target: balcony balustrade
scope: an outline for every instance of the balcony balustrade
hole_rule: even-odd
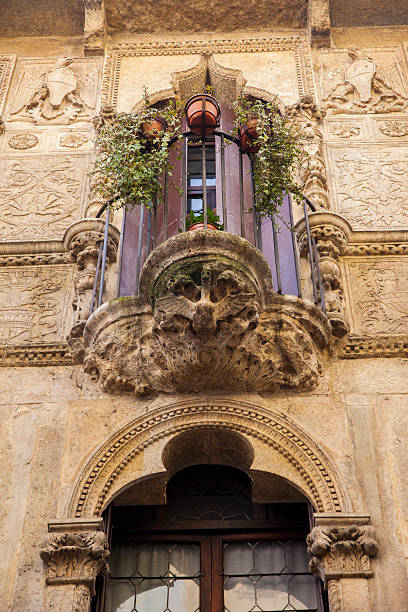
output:
[[[163,201],[153,201],[150,208],[139,206],[124,211],[118,264],[117,299],[106,295],[105,286],[112,200],[100,210],[98,216],[105,214],[104,239],[100,241],[89,316],[83,333],[85,369],[109,392],[128,391],[139,395],[153,392],[193,392],[216,389],[235,391],[275,391],[280,388],[310,389],[316,386],[322,371],[322,360],[332,332],[325,310],[324,289],[319,267],[317,246],[309,225],[309,213],[314,206],[305,199],[303,207],[301,258],[290,196],[285,196],[278,220],[261,220],[256,212],[250,159],[231,135],[217,131],[209,138],[200,141],[190,132],[184,133],[182,141],[174,142],[171,154],[175,169],[171,175],[163,176]],[[202,215],[202,230],[188,231],[188,221]],[[210,229],[212,214],[218,215],[224,229]],[[305,277],[306,259],[309,272]]]

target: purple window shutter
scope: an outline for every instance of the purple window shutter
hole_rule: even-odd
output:
[[[226,193],[227,225],[227,231],[231,233],[241,235],[240,210],[239,177],[239,152],[237,146],[226,141],[225,148],[225,171]],[[224,104],[221,104],[221,130],[224,132],[231,132],[233,129],[233,123],[234,115],[233,110]],[[222,207],[218,205],[218,197],[217,200],[217,210]],[[221,176],[219,181],[217,175],[217,183],[221,181]]]
[[[123,242],[122,251],[119,290],[119,297],[135,295],[137,286],[136,281],[137,257],[139,241],[141,213],[141,207],[137,205],[133,209],[125,211],[125,215],[124,231],[122,239]],[[147,210],[144,210],[143,219],[143,225],[140,264],[140,271],[146,255],[146,248]]]
[[[291,221],[290,200],[288,196],[285,196],[279,215],[275,220],[277,228],[276,237],[278,255],[277,259],[275,255],[272,222],[268,219],[263,221],[261,228],[262,238],[262,251],[270,266],[272,271],[273,287],[276,292],[278,288],[277,267],[279,258],[279,265],[281,281],[281,291],[283,294],[298,295],[295,253],[291,228]]]

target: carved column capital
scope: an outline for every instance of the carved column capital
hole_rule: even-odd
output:
[[[378,545],[375,538],[374,528],[369,525],[369,517],[356,515],[338,516],[321,514],[316,516],[316,525],[307,537],[308,550],[312,557],[310,564],[310,571],[318,575],[327,586],[328,581],[343,578],[368,578],[373,576],[370,560],[378,555]]]
[[[81,361],[83,356],[82,334],[86,321],[89,317],[92,294],[100,246],[104,239],[105,222],[101,219],[84,219],[70,226],[64,235],[64,244],[69,253],[71,258],[77,265],[77,271],[75,277],[75,297],[73,303],[73,307],[75,314],[74,323],[68,341],[76,361]],[[116,261],[119,241],[119,231],[113,226],[109,226],[106,266]]]
[[[48,585],[81,585],[89,590],[91,596],[95,594],[95,580],[98,575],[107,573],[109,552],[107,539],[105,534],[102,530],[102,521],[97,519],[89,521],[70,519],[69,520],[49,523],[49,532],[46,537],[40,555],[46,567],[47,573],[46,581]]]

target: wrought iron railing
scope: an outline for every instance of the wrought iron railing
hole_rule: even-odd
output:
[[[216,148],[216,187],[215,210],[223,225],[223,230],[244,237],[263,253],[271,268],[273,288],[278,293],[302,296],[299,267],[299,247],[293,219],[291,198],[286,195],[277,220],[261,220],[256,211],[251,158],[242,150],[238,138],[216,130],[211,140],[198,139],[191,131],[183,133],[182,140],[174,139],[170,154],[173,158],[175,170],[171,177],[167,171],[163,177],[163,201],[156,199],[149,208],[139,205],[130,210],[124,209],[122,225],[117,290],[117,297],[137,295],[142,267],[148,256],[158,245],[177,233],[186,231],[186,223],[188,215],[188,182],[189,178],[188,157],[190,144],[201,148],[201,169],[203,230],[208,227],[207,151],[210,144]],[[308,214],[316,209],[308,199],[304,197],[303,208],[312,292],[314,301],[325,313],[324,292],[316,243],[310,229]],[[103,295],[108,245],[108,234],[111,210],[118,198],[114,197],[103,205],[96,216],[100,218],[105,213],[104,240],[100,244],[95,276],[90,314],[103,303]]]

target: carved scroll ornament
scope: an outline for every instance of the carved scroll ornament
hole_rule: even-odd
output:
[[[141,283],[149,291],[139,298],[121,298],[103,306],[89,319],[84,331],[86,371],[100,381],[106,392],[130,391],[138,395],[153,391],[172,392],[188,392],[208,389],[251,390],[275,390],[279,387],[309,389],[316,387],[322,371],[320,351],[328,342],[329,327],[326,318],[315,306],[292,296],[279,296],[260,284],[270,277],[269,266],[258,251],[236,236],[211,236],[211,240],[220,242],[217,256],[204,248],[199,235],[195,232],[174,237],[156,250],[148,268],[144,269]],[[243,248],[250,250],[244,258],[236,257],[238,248]],[[179,261],[168,261],[168,251],[179,257]],[[248,261],[255,262],[256,274],[248,268]],[[154,271],[160,272],[154,281]]]

